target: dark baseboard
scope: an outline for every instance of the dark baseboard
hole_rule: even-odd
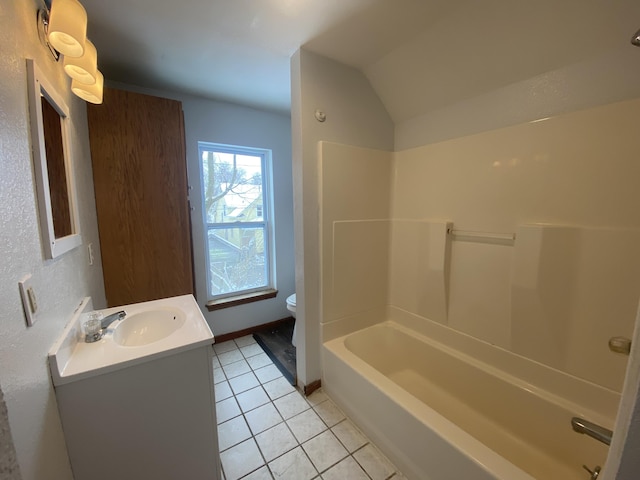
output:
[[[215,335],[215,343],[221,343],[238,338],[249,335],[251,335],[258,331],[268,328],[274,327],[293,318],[294,317],[287,317],[282,319],[260,325],[229,333],[220,335]]]
[[[321,387],[321,380],[318,379],[304,386],[304,392],[305,396],[308,396]]]

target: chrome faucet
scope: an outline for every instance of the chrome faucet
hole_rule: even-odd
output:
[[[109,315],[101,320],[101,327],[103,331],[105,330],[115,321],[124,319],[126,317],[126,313],[124,310]]]
[[[601,467],[599,466],[594,467],[592,471],[588,466],[584,465],[583,464],[583,469],[585,469],[590,475],[590,480],[596,480],[598,479],[601,472]]]
[[[100,328],[96,330],[95,329],[87,332],[85,336],[85,343],[91,343],[99,341],[103,336],[109,326],[115,321],[124,319],[126,316],[126,311],[120,311],[115,313],[111,314],[104,318],[100,322]]]
[[[609,446],[613,435],[612,431],[584,419],[577,417],[572,417],[571,423],[573,430],[578,433],[585,434]]]

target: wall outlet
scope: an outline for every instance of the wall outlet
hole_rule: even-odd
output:
[[[28,326],[32,326],[37,319],[38,305],[36,296],[32,284],[31,275],[29,274],[24,277],[19,283],[19,289],[22,300],[24,310],[27,324]]]

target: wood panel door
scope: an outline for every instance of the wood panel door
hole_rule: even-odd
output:
[[[191,240],[182,105],[177,101],[113,89],[105,89],[103,105],[88,105],[88,119],[97,213],[106,297],[109,306],[122,305],[194,292]]]

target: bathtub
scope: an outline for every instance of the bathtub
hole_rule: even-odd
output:
[[[586,480],[588,476],[581,466],[604,465],[608,447],[586,436],[574,433],[569,423],[573,416],[580,416],[612,429],[619,400],[619,394],[536,363],[466,336],[457,339],[459,351],[394,321],[387,321],[325,342],[322,349],[323,389],[377,445],[410,480],[483,480],[487,479],[516,480],[546,479],[555,480]],[[473,351],[473,358],[463,352]],[[459,335],[448,331],[445,336]]]

